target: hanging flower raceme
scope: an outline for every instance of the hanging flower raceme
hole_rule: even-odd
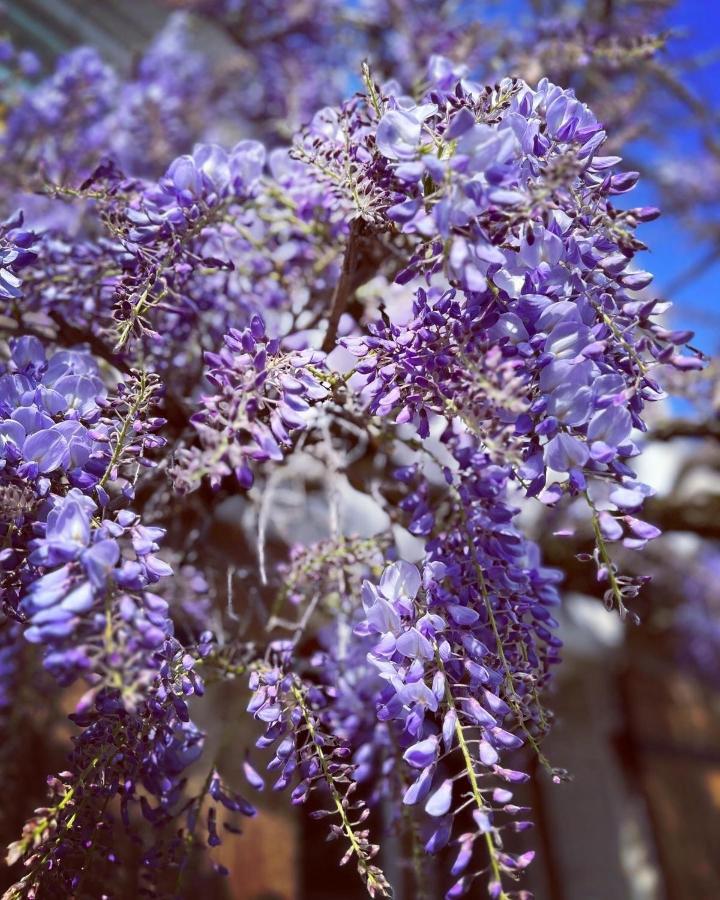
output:
[[[448,892],[448,898],[466,893],[475,878],[488,871],[490,896],[500,893],[502,872],[512,876],[530,862],[532,855],[515,857],[503,851],[498,814],[514,814],[511,791],[497,785],[498,780],[513,783],[525,781],[529,776],[501,765],[501,755],[521,746],[524,740],[514,732],[526,719],[517,720],[519,704],[513,700],[514,710],[501,696],[509,690],[503,668],[490,669],[493,654],[481,640],[492,640],[492,611],[468,601],[466,588],[449,566],[437,562],[429,563],[422,578],[416,567],[402,561],[387,567],[377,587],[367,581],[363,588],[363,602],[366,618],[355,631],[373,637],[375,644],[369,655],[386,685],[376,698],[378,717],[397,729],[404,759],[413,776],[403,798],[404,805],[421,807],[432,823],[425,848],[428,853],[442,850],[453,837],[454,810],[471,804],[477,833],[461,835],[458,844],[460,853],[452,874],[462,876]],[[446,763],[453,750],[458,752],[462,767],[459,775],[452,777]],[[479,867],[466,875],[476,842],[484,847]],[[424,580],[426,593],[424,601],[418,596]]]
[[[198,145],[192,154],[177,158],[157,184],[148,186],[126,206],[120,208],[111,198],[107,215],[121,216],[119,229],[123,243],[132,259],[115,290],[115,317],[117,324],[116,349],[121,350],[133,336],[136,340],[146,333],[157,341],[161,336],[152,326],[151,313],[158,306],[168,307],[182,318],[184,302],[182,286],[197,266],[204,266],[213,269],[227,267],[229,263],[202,255],[202,233],[205,228],[219,222],[230,205],[251,198],[264,164],[265,152],[263,146],[254,141],[242,141],[229,153],[215,145]]]
[[[171,823],[187,803],[182,772],[201,753],[203,736],[190,721],[186,698],[203,692],[203,683],[194,670],[196,659],[175,640],[166,602],[150,589],[173,570],[156,554],[165,529],[145,526],[126,506],[134,491],[126,476],[128,465],[152,464],[144,455],[162,444],[155,432],[165,421],[147,414],[157,382],[141,373],[129,377],[108,395],[94,358],[84,350],[59,350],[47,358],[40,340],[25,336],[11,342],[11,356],[1,377],[0,413],[3,547],[2,554],[4,637],[43,646],[43,664],[63,686],[82,676],[89,688],[77,707],[75,723],[81,727],[68,770],[50,782],[51,803],[27,824],[23,838],[10,848],[9,862],[23,858],[27,871],[15,887],[25,892],[46,889],[74,893],[91,844],[106,862],[115,859],[107,841],[115,824],[105,811],[112,798],[119,798],[123,828],[135,829],[137,816],[130,816],[131,806],[155,827]],[[1,654],[7,692],[2,698],[3,710],[11,705],[17,649],[4,640]],[[167,845],[158,855],[177,869],[192,841]],[[148,795],[157,798],[157,807],[149,805]],[[203,798],[192,802],[196,815]],[[223,793],[225,806],[235,802]]]
[[[97,365],[92,357],[82,351],[57,351],[47,361],[41,342],[35,337],[23,337],[12,341],[10,359],[0,379],[0,461],[4,494],[8,502],[3,504],[4,545],[0,559],[4,602],[16,609],[21,592],[27,584],[27,542],[35,535],[35,521],[45,521],[54,501],[71,485],[87,490],[98,484],[105,463],[102,451],[91,435],[93,425],[99,421],[105,388],[97,373]]]
[[[169,890],[187,865],[187,855],[195,844],[198,814],[208,796],[234,814],[253,815],[255,810],[243,798],[224,789],[217,773],[212,772],[200,794],[186,798],[184,772],[202,753],[204,735],[189,720],[186,697],[204,692],[202,682],[193,670],[195,659],[170,637],[155,652],[156,677],[147,683],[145,695],[130,709],[117,688],[105,688],[71,718],[82,730],[75,739],[68,770],[49,780],[51,795],[48,804],[27,822],[22,837],[9,848],[8,862],[23,859],[26,872],[13,887],[17,896],[43,888],[66,893],[75,891],[82,877],[93,883],[104,884],[121,860],[112,843],[116,816],[107,810],[112,800],[118,800],[120,823],[138,845],[145,845],[143,880],[150,891]],[[209,846],[217,846],[217,809],[214,803],[209,808],[206,835]],[[143,830],[143,822],[151,828],[149,842]],[[172,837],[165,837],[162,828],[171,826]]]
[[[430,417],[459,418],[491,448],[496,447],[499,460],[519,459],[524,444],[522,435],[517,434],[516,421],[530,406],[526,371],[520,359],[507,356],[488,336],[481,307],[468,308],[463,297],[452,290],[443,293],[418,289],[413,306],[413,319],[403,325],[382,321],[371,324],[369,335],[344,337],[341,343],[358,357],[356,385],[363,384],[361,396],[368,399],[368,411],[383,417],[392,415],[396,424],[413,423],[421,439],[430,436]]]
[[[188,448],[179,453],[175,481],[181,490],[193,489],[205,475],[217,487],[224,476],[233,474],[244,489],[253,484],[252,462],[283,460],[282,446],[290,446],[293,432],[307,428],[312,405],[328,397],[328,389],[321,383],[324,355],[317,351],[283,351],[279,338],[268,339],[263,321],[256,316],[245,331],[231,330],[226,336],[220,353],[206,353],[206,360],[211,366],[207,376],[217,392],[203,398],[203,409],[194,414],[192,421],[198,433],[200,446]]]
[[[317,818],[328,816],[336,817],[340,823],[331,825],[331,838],[340,838],[349,845],[342,862],[353,859],[370,897],[390,896],[390,887],[383,873],[372,861],[380,847],[370,843],[368,829],[362,825],[370,812],[362,802],[352,797],[357,787],[350,748],[325,727],[323,713],[328,701],[322,688],[306,684],[296,675],[283,669],[291,659],[292,644],[279,642],[270,648],[279,658],[279,665],[258,667],[251,673],[250,686],[253,693],[248,709],[265,727],[265,732],[257,742],[259,749],[273,748],[274,753],[267,770],[280,773],[273,786],[274,790],[283,790],[296,781],[291,797],[294,804],[303,804],[311,791],[319,788],[329,793],[331,809],[312,814]]]
[[[158,646],[171,632],[166,603],[157,595],[145,593],[146,588],[171,572],[170,567],[155,555],[163,529],[141,526],[138,517],[124,511],[96,526],[92,520],[98,509],[88,497],[73,489],[53,506],[44,523],[35,523],[44,535],[30,542],[24,578],[28,583],[19,605],[19,611],[27,620],[26,640],[47,645],[46,666],[65,680],[82,671],[112,675],[112,656],[116,642],[120,642],[126,651],[141,652]],[[127,684],[128,693],[132,693],[133,684]]]
[[[90,519],[97,499],[103,507],[109,500],[108,488],[122,477],[127,462],[152,465],[145,453],[164,444],[156,433],[165,420],[146,415],[157,382],[140,377],[142,384],[134,391],[133,378],[119,384],[109,396],[94,358],[84,350],[59,350],[47,359],[41,342],[36,337],[23,337],[12,341],[10,361],[0,379],[0,466],[8,495],[12,493],[16,501],[8,506],[3,562],[5,599],[16,606],[21,587],[31,584],[25,565],[46,567],[77,560],[80,550],[88,550],[88,560],[97,556],[99,568],[114,566],[109,542],[90,552]],[[124,525],[117,525],[115,534],[106,533],[111,526],[107,523],[93,530],[94,540],[113,541]],[[23,546],[40,532],[45,534],[46,544],[36,541],[33,559],[23,556]],[[67,585],[56,572],[53,590],[65,595]],[[122,488],[127,497],[133,492],[123,477]],[[97,590],[103,589],[98,576]]]

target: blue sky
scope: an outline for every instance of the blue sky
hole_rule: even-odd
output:
[[[670,24],[682,33],[670,44],[672,57],[685,57],[689,54],[706,57],[706,65],[688,75],[687,82],[693,91],[720,112],[720,0],[680,0],[670,16]],[[720,352],[720,262],[716,262],[699,277],[674,292],[672,299],[676,302],[675,323],[696,329],[696,343],[707,352]],[[660,292],[707,252],[709,246],[699,247],[697,241],[681,229],[676,221],[666,216],[641,228],[640,236],[652,249],[644,263],[656,276],[655,284]],[[681,140],[691,144],[691,137],[680,131]],[[641,198],[645,192],[641,185],[634,193]],[[720,142],[720,119],[715,132]],[[646,159],[652,158],[652,151],[648,149]]]

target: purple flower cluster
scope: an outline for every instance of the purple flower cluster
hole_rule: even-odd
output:
[[[198,265],[213,269],[231,267],[229,263],[205,255],[202,250],[204,229],[220,220],[230,204],[250,199],[263,168],[265,156],[264,148],[255,141],[243,141],[229,153],[214,145],[198,145],[193,154],[177,158],[157,184],[148,185],[127,207],[116,211],[124,220],[118,230],[130,259],[115,289],[115,318],[118,322],[116,349],[123,349],[132,336],[137,339],[146,333],[159,340],[159,333],[153,330],[149,315],[159,304],[182,318],[184,306],[194,307],[192,300],[184,296],[183,285]],[[113,197],[109,202],[110,209],[117,210],[116,201]]]
[[[329,392],[319,379],[322,375],[323,355],[316,351],[283,352],[280,340],[268,338],[263,321],[256,316],[245,331],[232,330],[224,337],[224,346],[219,353],[207,353],[206,358],[211,367],[206,375],[218,392],[204,397],[203,408],[191,417],[201,445],[187,448],[178,454],[178,466],[175,473],[176,483],[181,490],[191,490],[206,476],[216,488],[225,476],[234,474],[241,487],[250,488],[254,478],[251,462],[283,460],[282,446],[290,446],[292,432],[307,428],[312,405],[326,398]]]
[[[190,24],[185,16],[175,15],[142,55],[131,78],[124,79],[114,71],[94,48],[76,48],[60,58],[54,72],[33,84],[41,66],[27,67],[16,93],[2,142],[4,162],[22,175],[13,185],[20,188],[36,186],[38,174],[48,182],[63,183],[86,177],[102,157],[111,156],[135,175],[156,176],[171,158],[191,148],[196,139],[212,137],[213,117],[222,108],[223,88],[220,72],[215,72],[208,52],[193,46]]]
[[[151,467],[153,462],[146,454],[165,443],[156,433],[165,421],[161,418],[148,415],[148,407],[157,388],[156,380],[146,376],[135,378],[132,374],[109,393],[100,377],[96,359],[85,350],[57,350],[47,360],[42,343],[33,335],[12,340],[10,361],[0,379],[3,394],[0,403],[0,466],[7,481],[33,488],[37,499],[47,497],[64,482],[88,495],[95,493],[103,506],[107,504],[109,497],[105,486],[121,478],[123,465],[129,460]],[[133,488],[126,485],[123,491],[130,497]]]
[[[38,497],[44,497],[58,478],[66,477],[71,485],[87,490],[97,483],[103,468],[103,458],[91,459],[96,444],[91,429],[99,421],[106,390],[98,375],[97,365],[93,357],[84,351],[59,350],[47,360],[43,346],[37,338],[29,336],[13,340],[9,365],[2,376],[2,398],[0,402],[2,465],[5,478],[34,485]]]
[[[387,567],[377,587],[368,581],[363,588],[364,620],[356,627],[357,634],[371,636],[374,644],[369,656],[385,685],[376,695],[378,718],[397,730],[403,758],[411,774],[402,802],[410,807],[421,806],[432,823],[425,848],[431,854],[444,848],[453,837],[453,813],[461,796],[470,799],[477,833],[459,837],[459,856],[451,874],[460,877],[446,895],[452,897],[465,894],[480,871],[465,874],[472,860],[475,841],[484,846],[491,877],[490,892],[499,888],[500,873],[513,874],[531,862],[532,855],[517,856],[501,851],[499,814],[515,815],[511,791],[497,785],[497,780],[513,783],[525,781],[529,776],[501,764],[501,755],[521,746],[524,738],[514,732],[520,725],[533,742],[521,704],[519,669],[502,671],[511,658],[512,646],[506,642],[508,656],[499,661],[492,647],[497,621],[503,629],[504,609],[493,610],[469,593],[460,565],[429,562],[422,577],[415,566],[400,561]],[[462,762],[461,775],[448,778],[446,758],[457,750]],[[525,673],[525,687],[538,684],[529,671]],[[460,778],[465,782],[465,790],[454,782]],[[517,624],[521,622],[518,610],[513,610]],[[418,596],[424,582],[425,600]],[[517,831],[523,823],[514,822]]]
[[[4,302],[19,300],[22,295],[19,274],[23,269],[35,260],[37,255],[33,248],[36,238],[32,231],[22,230],[23,220],[22,214],[17,214],[0,226],[0,300]]]
[[[634,253],[643,246],[632,233],[635,225],[656,215],[653,209],[615,210],[611,198],[634,187],[636,173],[614,173],[618,158],[597,155],[606,135],[590,111],[571,94],[543,80],[535,91],[518,81],[505,81],[490,91],[441,78],[419,106],[388,97],[373,139],[356,111],[348,119],[365,151],[367,172],[386,201],[386,217],[417,243],[412,263],[396,277],[402,284],[422,274],[437,287],[416,290],[412,319],[401,323],[378,322],[365,334],[342,341],[360,359],[357,382],[373,411],[417,426],[419,437],[428,437],[430,414],[451,422],[457,418],[491,450],[500,438],[504,454],[528,493],[551,505],[567,495],[584,497],[591,506],[599,544],[624,538],[627,547],[640,547],[659,532],[634,516],[651,489],[637,481],[627,461],[639,452],[631,436],[632,429],[646,430],[641,414],[645,403],[663,397],[651,369],[665,363],[684,369],[703,365],[695,356],[682,356],[676,346],[689,340],[689,332],[669,332],[652,317],[668,306],[638,295],[652,277],[631,267]],[[487,375],[487,353],[503,358],[505,387]],[[614,602],[624,610],[622,591],[613,589]]]
[[[183,795],[185,784],[184,772],[201,754],[205,736],[189,721],[186,697],[204,692],[202,682],[193,669],[195,662],[171,637],[156,651],[154,665],[158,673],[140,703],[130,708],[118,688],[105,688],[71,718],[82,730],[75,739],[68,770],[49,780],[51,799],[25,826],[22,837],[9,848],[9,863],[23,858],[26,871],[15,886],[15,891],[36,892],[41,887],[62,894],[75,892],[82,877],[106,881],[121,860],[112,842],[116,816],[107,809],[116,800],[122,828],[136,832],[136,841],[143,844],[134,810],[151,826],[154,839],[146,845],[143,862],[144,880],[156,892],[168,870],[173,876],[185,866],[188,849],[193,843],[199,811],[206,791],[188,801]],[[233,811],[252,815],[252,807],[223,792],[218,777],[207,781],[211,796]],[[212,824],[208,823],[208,844],[214,844],[216,811],[213,806]],[[170,838],[163,836],[162,826],[182,826]]]
[[[171,633],[166,604],[159,596],[144,592],[145,588],[171,573],[170,567],[155,555],[164,529],[141,526],[137,516],[122,510],[114,520],[107,519],[98,527],[93,527],[92,519],[97,510],[92,501],[75,488],[55,504],[43,525],[43,535],[30,542],[26,578],[30,583],[20,602],[19,611],[27,620],[26,640],[47,645],[45,665],[66,680],[76,673],[112,667],[113,648],[120,634],[125,651],[139,652],[155,648]],[[98,659],[108,655],[104,663]]]
[[[456,290],[443,292],[419,288],[414,296],[412,320],[401,325],[388,321],[372,323],[370,336],[349,336],[341,342],[359,359],[352,384],[357,385],[372,414],[391,417],[397,425],[413,423],[421,439],[429,437],[431,417],[457,417],[482,438],[489,448],[495,447],[501,460],[521,452],[522,442],[515,429],[516,421],[530,406],[527,374],[519,359],[503,354],[501,348],[488,339],[486,318],[482,309],[468,310]],[[488,365],[480,367],[475,361],[480,355]]]
[[[285,670],[292,647],[288,642],[278,642],[270,647],[279,658],[278,665],[261,667],[252,672],[249,685],[253,693],[248,709],[265,727],[264,734],[256,741],[260,749],[273,748],[273,755],[267,770],[280,773],[273,786],[273,790],[283,790],[296,780],[291,796],[294,804],[303,804],[311,791],[318,787],[329,790],[332,809],[315,812],[314,817],[334,816],[339,818],[339,824],[332,824],[330,837],[343,838],[349,845],[342,862],[348,861],[354,857],[358,871],[370,896],[388,896],[391,889],[383,873],[372,861],[380,847],[369,842],[369,830],[362,825],[370,812],[363,802],[352,797],[356,789],[355,766],[349,759],[351,752],[338,736],[323,725],[323,713],[329,702],[322,687],[304,684],[298,676]],[[250,777],[259,785],[258,777],[254,772]]]
[[[10,357],[0,378],[0,419],[3,551],[1,556],[4,616],[0,662],[5,677],[2,708],[10,706],[19,640],[43,646],[45,666],[63,686],[80,676],[89,686],[74,718],[81,729],[68,770],[50,783],[57,800],[28,823],[23,838],[10,849],[10,860],[26,857],[27,874],[20,880],[23,887],[74,891],[95,831],[111,833],[112,819],[103,813],[110,800],[119,796],[122,824],[130,829],[129,803],[135,804],[155,827],[171,821],[181,803],[182,771],[201,753],[202,736],[189,720],[186,697],[202,693],[202,682],[194,671],[195,661],[174,638],[166,601],[149,589],[173,570],[156,554],[166,529],[142,525],[140,517],[126,508],[134,486],[124,475],[128,462],[151,465],[144,453],[164,443],[154,434],[164,421],[148,414],[149,399],[157,385],[141,374],[107,392],[94,357],[84,350],[58,350],[47,358],[41,341],[27,336],[11,341]],[[177,841],[171,855],[177,867],[185,845]],[[148,805],[147,794],[157,797],[158,807]],[[102,856],[105,838],[98,838],[97,850]]]
[[[235,314],[241,308],[262,316],[273,329],[285,329],[288,316],[294,318],[293,339],[296,345],[312,342],[317,327],[320,304],[330,303],[333,289],[339,275],[338,257],[347,233],[348,205],[317,178],[313,168],[291,157],[287,148],[277,148],[268,154],[268,176],[261,184],[252,204],[245,204],[234,234],[227,228],[209,242],[214,254],[232,260],[233,271],[224,276],[222,289],[234,304]]]
[[[193,226],[201,214],[199,206],[214,207],[226,197],[231,196],[243,199],[249,196],[262,171],[265,160],[265,150],[262,144],[254,141],[242,141],[228,153],[221,146],[204,144],[196,146],[192,155],[181,156],[174,160],[156,188],[152,188],[144,192],[145,209],[149,221],[145,229],[138,222],[138,229],[131,234],[131,239],[141,244],[161,230],[178,234]]]
[[[61,57],[53,75],[26,91],[10,113],[2,142],[4,164],[22,172],[19,187],[31,184],[38,174],[47,181],[62,182],[87,172],[106,150],[107,141],[106,118],[115,105],[119,84],[115,74],[96,50],[82,46]],[[31,158],[35,167],[22,168],[20,161],[27,163]]]
[[[9,854],[26,868],[12,896],[104,895],[114,873],[128,864],[117,837],[126,836],[139,850],[141,876],[132,889],[155,896],[178,896],[193,846],[220,844],[220,815],[255,814],[213,766],[198,790],[185,773],[199,759],[205,735],[190,721],[204,681],[250,675],[250,710],[274,788],[301,805],[315,791],[371,896],[392,893],[369,835],[376,818],[412,842],[417,889],[425,855],[452,848],[450,899],[474,892],[482,880],[490,897],[503,898],[533,855],[515,850],[513,834],[529,827],[513,787],[525,781],[532,752],[557,782],[563,770],[551,769],[541,745],[550,723],[543,696],[558,658],[558,572],[545,567],[519,513],[537,498],[540,510],[571,502],[589,511],[595,562],[607,602],[625,612],[647,576],[622,577],[608,554],[611,542],[638,550],[660,532],[639,516],[650,491],[630,466],[640,453],[646,403],[663,397],[656,375],[664,365],[680,373],[703,363],[682,350],[691,336],[660,321],[669,306],[650,294],[651,274],[637,268],[637,227],[657,214],[654,208],[619,208],[638,175],[620,170],[607,131],[573,92],[544,79],[475,80],[488,51],[444,3],[188,3],[223,27],[243,54],[238,72],[224,70],[189,42],[188,19],[175,16],[127,80],[86,48],[65,56],[48,80],[17,87],[2,142],[9,195],[37,185],[39,174],[47,197],[29,204],[37,234],[15,216],[0,229],[0,307],[13,333],[0,362],[0,714],[13,703],[19,647],[41,660],[62,687],[81,678],[87,688],[72,718],[77,727],[67,771],[49,781],[50,800],[28,823]],[[206,539],[222,516],[238,515],[238,525],[261,558],[259,580]],[[323,98],[333,103],[346,86],[346,57],[370,50],[363,91],[338,108],[326,107],[310,117]],[[571,23],[563,33],[599,70],[605,37]],[[239,137],[268,136],[270,148],[297,118],[310,122],[290,147],[266,150],[264,143]],[[283,521],[286,480],[312,513]],[[528,71],[527,45],[512,38],[511,71]],[[264,631],[250,617],[274,591]],[[410,534],[418,566],[398,560]],[[266,782],[247,760],[244,775],[260,791]],[[542,29],[538,53],[545,60],[555,43]],[[407,95],[402,85],[427,85],[423,93]]]
[[[143,438],[125,441],[102,414],[104,408],[112,408],[92,357],[82,351],[58,351],[46,361],[42,345],[34,336],[14,340],[9,369],[1,376],[3,397],[0,426],[4,488],[9,501],[4,507],[5,546],[2,552],[4,604],[27,622],[26,639],[47,645],[46,665],[65,681],[82,671],[97,671],[90,657],[99,651],[100,636],[112,631],[110,599],[116,589],[142,591],[171,570],[154,554],[164,530],[143,527],[136,515],[122,509],[104,519],[93,493],[106,505],[110,497],[102,485],[116,482],[123,453],[134,450],[134,459],[143,454]],[[124,597],[121,618],[132,625],[142,646],[155,647],[167,634],[166,607],[159,598],[148,595],[143,601]]]

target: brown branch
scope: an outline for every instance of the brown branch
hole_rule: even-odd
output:
[[[677,438],[711,438],[720,441],[720,419],[712,419],[697,421],[690,419],[677,419],[669,421],[665,424],[654,427],[648,435],[648,440],[667,441]]]
[[[677,498],[671,496],[651,499],[644,510],[644,517],[665,532],[687,531],[705,539],[720,540],[720,495],[707,494],[699,497]]]
[[[351,222],[340,277],[332,297],[330,314],[328,318],[328,324],[321,348],[324,352],[330,352],[335,344],[340,320],[356,287],[355,278],[358,260],[359,240],[363,224],[361,219],[357,218]]]

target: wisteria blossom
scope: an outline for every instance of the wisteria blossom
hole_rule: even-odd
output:
[[[227,1],[185,3],[255,54],[241,89],[191,42],[189,18],[176,16],[124,79],[88,47],[70,52],[45,79],[30,69],[9,103],[2,148],[7,198],[28,205],[28,217],[12,209],[0,230],[0,313],[7,338],[0,352],[0,724],[9,721],[27,655],[59,696],[72,698],[73,742],[66,769],[48,779],[49,795],[8,851],[17,878],[4,897],[182,896],[204,846],[216,873],[228,874],[211,850],[257,810],[246,789],[284,791],[297,807],[309,800],[372,897],[393,896],[384,842],[390,828],[413,850],[410,868],[420,897],[426,859],[449,849],[444,896],[518,897],[534,852],[516,838],[532,827],[532,813],[517,796],[537,764],[552,783],[567,778],[542,749],[553,720],[547,688],[562,657],[558,625],[563,571],[546,565],[526,515],[566,517],[586,541],[581,558],[608,609],[634,621],[646,573],[643,552],[661,533],[648,511],[654,491],[635,469],[651,414],[671,370],[678,381],[704,367],[689,331],[668,326],[668,308],[641,262],[643,226],[660,212],[631,199],[639,177],[617,153],[619,122],[599,115],[570,88],[532,69],[522,41],[497,75],[460,19],[427,3],[251,4]],[[241,748],[245,786],[231,785],[205,744],[205,688],[245,689],[256,737]],[[605,37],[567,26],[588,70],[598,62]],[[347,45],[331,40],[342,21],[370,57],[347,76]],[[219,549],[208,535],[225,522],[228,545],[251,533],[253,566],[240,566],[238,547]],[[660,41],[641,17],[632,51],[645,59]],[[533,61],[545,63],[557,42],[547,24]],[[215,126],[237,118],[237,134]],[[277,35],[281,6],[290,24]]]

